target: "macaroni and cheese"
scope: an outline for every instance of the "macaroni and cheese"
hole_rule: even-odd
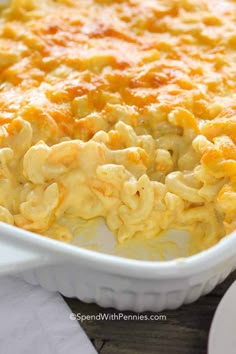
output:
[[[13,0],[1,9],[0,24],[0,220],[7,223],[60,240],[71,242],[75,235],[75,220],[88,220],[102,216],[111,231],[115,233],[119,243],[143,235],[147,238],[157,237],[163,230],[178,229],[190,231],[197,251],[210,247],[236,228],[236,26],[236,0],[40,0]]]

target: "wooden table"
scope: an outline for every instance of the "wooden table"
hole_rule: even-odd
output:
[[[87,334],[100,354],[206,354],[207,348],[208,333],[215,310],[225,292],[231,284],[236,278],[236,271],[228,277],[226,281],[217,287],[212,293],[201,298],[196,302],[192,304],[184,306],[177,310],[161,312],[167,317],[166,321],[110,321],[85,321],[81,324]],[[74,313],[79,313],[82,315],[89,315],[103,313],[119,313],[112,309],[104,309],[94,304],[86,304],[76,299],[65,299],[68,304]],[[132,314],[128,311],[127,314]]]

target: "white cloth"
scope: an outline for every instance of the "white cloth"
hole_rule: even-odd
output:
[[[53,293],[45,290],[38,286],[32,286],[21,280],[9,277],[0,277],[0,354],[68,354],[72,353],[83,354],[95,354],[97,353],[85,333],[76,320],[70,320],[69,316],[71,311],[59,293]]]

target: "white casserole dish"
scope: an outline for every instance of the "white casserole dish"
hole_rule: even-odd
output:
[[[166,309],[174,309],[186,303],[190,303],[196,300],[202,295],[209,293],[218,283],[222,282],[235,267],[236,263],[236,233],[227,236],[212,248],[198,254],[185,259],[162,262],[157,262],[133,260],[105,254],[65,244],[5,224],[0,222],[0,274],[14,274],[24,279],[31,284],[38,284],[51,291],[58,291],[68,297],[76,297],[85,302],[95,302],[102,307],[112,307],[121,310],[146,311],[144,310],[160,311]]]
[[[166,309],[174,309],[185,303],[196,301],[200,296],[210,292],[217,284],[224,280],[235,267],[236,263],[236,232],[224,238],[221,242],[210,249],[191,257],[181,260],[176,260],[164,262],[157,262],[133,260],[96,252],[55,241],[0,222],[0,274],[14,274],[24,279],[31,284],[39,284],[50,291],[58,291],[68,297],[76,297],[85,302],[94,302],[105,307],[114,307],[120,310],[127,310],[142,311],[146,310],[159,311]],[[0,0],[1,4],[8,0]]]

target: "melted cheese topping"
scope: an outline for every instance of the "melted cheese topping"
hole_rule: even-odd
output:
[[[191,231],[194,248],[189,249],[191,254],[211,246],[236,228],[236,144],[235,86],[236,40],[236,4],[234,0],[115,0],[41,0],[12,0],[10,4],[1,10],[0,27],[0,220],[57,239],[71,242],[75,234],[74,221],[102,217],[121,243],[136,237],[154,238],[164,230],[173,228]]]

